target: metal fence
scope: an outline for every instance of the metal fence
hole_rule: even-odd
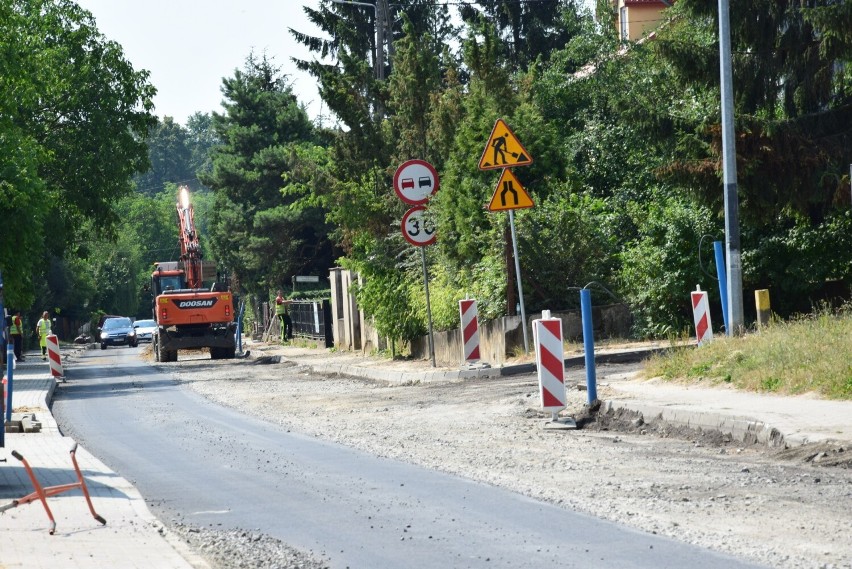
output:
[[[329,300],[311,301],[294,300],[289,306],[289,313],[292,323],[294,337],[306,338],[323,341],[326,347],[333,347],[333,335],[331,321],[331,306]],[[278,319],[274,315],[274,304],[270,308],[272,321],[270,331],[279,334]]]

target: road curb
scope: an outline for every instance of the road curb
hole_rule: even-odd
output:
[[[660,421],[668,424],[706,431],[715,431],[730,435],[734,440],[747,444],[759,444],[772,448],[781,447],[792,441],[776,428],[764,422],[745,417],[728,415],[718,413],[670,408],[633,401],[606,400],[601,403],[601,413],[608,413],[623,410],[640,414],[645,422]],[[804,440],[797,444],[804,444],[808,441]]]

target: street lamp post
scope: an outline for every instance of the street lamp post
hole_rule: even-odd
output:
[[[743,311],[742,278],[739,225],[738,218],[738,201],[733,104],[729,0],[719,0],[719,29],[720,49],[721,103],[725,222],[729,326],[725,334],[730,336],[741,332],[743,327]]]

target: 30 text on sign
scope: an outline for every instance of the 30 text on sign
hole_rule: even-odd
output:
[[[435,228],[434,223],[426,214],[426,206],[417,206],[408,210],[402,218],[401,227],[402,233],[405,239],[414,246],[425,246],[433,244],[436,240]]]

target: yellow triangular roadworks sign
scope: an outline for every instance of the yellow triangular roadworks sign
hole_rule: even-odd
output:
[[[514,174],[508,169],[504,169],[498,181],[497,186],[488,206],[489,211],[499,211],[516,209],[531,208],[535,206],[530,196]]]
[[[497,119],[477,167],[481,170],[486,170],[529,165],[534,161],[514,133],[502,119]]]

